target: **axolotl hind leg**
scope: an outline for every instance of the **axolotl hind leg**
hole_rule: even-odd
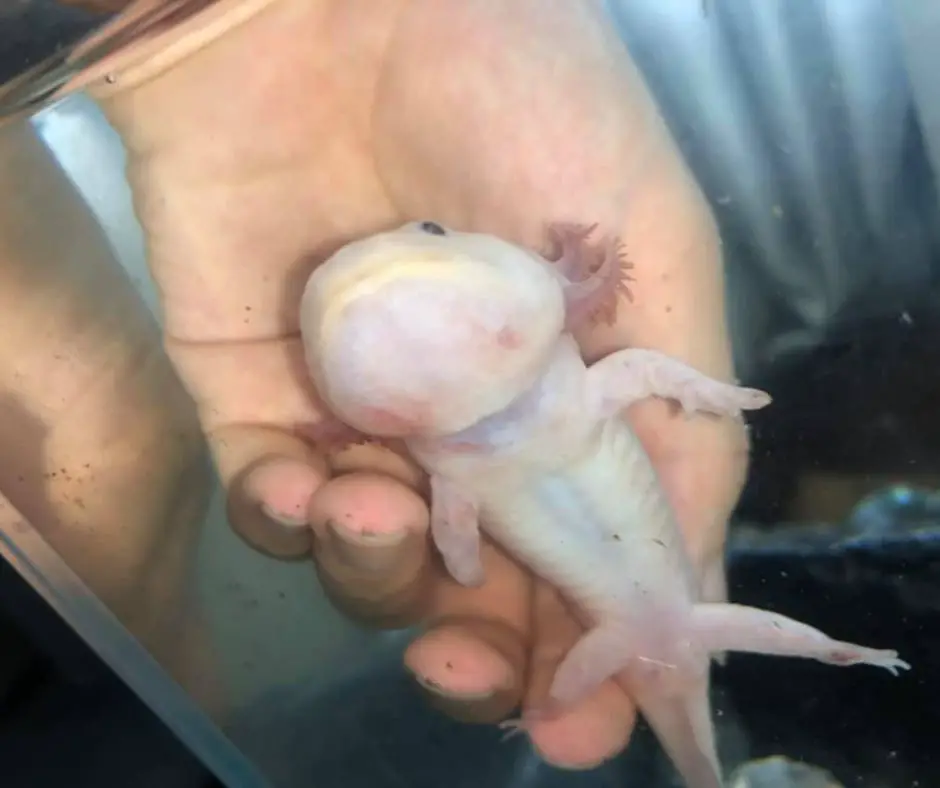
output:
[[[884,668],[893,674],[910,667],[892,650],[881,650],[835,640],[815,628],[772,612],[729,603],[719,604],[702,603],[695,606],[691,619],[690,644],[702,654],[734,651],[815,659],[824,663],[842,666],[861,664]],[[624,672],[629,692],[689,788],[721,788],[722,782],[715,747],[706,674],[702,672],[678,676],[678,692],[663,691],[671,682],[660,683],[638,674],[632,665]]]
[[[694,607],[692,621],[694,641],[707,652],[732,651],[807,658],[838,666],[867,665],[884,668],[896,676],[900,670],[908,670],[911,666],[899,658],[895,650],[877,649],[835,640],[824,633],[808,625],[773,612],[731,603],[719,604],[700,603]]]
[[[710,654],[734,651],[807,658],[839,666],[863,664],[884,668],[893,674],[910,667],[892,650],[876,649],[836,640],[810,626],[769,611],[728,603],[701,603],[694,606],[688,624],[685,649],[676,653],[676,664],[668,664],[645,657],[642,641],[621,626],[606,622],[588,631],[567,653],[553,677],[548,698],[537,708],[527,710],[522,719],[505,722],[502,727],[528,731],[540,721],[575,705],[595,692],[606,680],[616,677],[622,682],[677,767],[688,788],[721,788],[722,783],[715,747],[708,691],[708,664]]]

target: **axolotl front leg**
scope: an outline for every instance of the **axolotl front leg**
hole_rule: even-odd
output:
[[[431,506],[430,521],[432,538],[451,576],[460,584],[471,587],[478,586],[485,582],[481,556],[479,510],[476,502],[450,481],[438,475],[430,475]]]

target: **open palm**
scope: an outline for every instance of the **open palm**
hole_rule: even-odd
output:
[[[617,322],[578,338],[589,361],[628,344],[665,350],[715,377],[732,377],[725,327],[720,249],[709,210],[676,150],[621,43],[594,2],[450,0],[279,0],[207,43],[201,21],[177,37],[177,60],[116,64],[96,94],[127,145],[135,207],[148,235],[150,263],[161,292],[168,351],[195,399],[228,495],[231,524],[253,545],[277,556],[294,557],[313,551],[324,586],[341,608],[380,627],[425,622],[428,629],[407,651],[407,665],[455,717],[491,722],[546,692],[554,667],[582,631],[555,593],[491,544],[484,547],[487,584],[478,590],[460,587],[447,578],[429,544],[421,474],[407,459],[367,446],[325,459],[309,438],[321,415],[304,369],[297,324],[301,289],[313,266],[345,241],[415,219],[428,219],[538,247],[547,221],[595,223],[623,238],[634,267],[633,303],[623,303]],[[746,442],[741,425],[714,419],[685,420],[657,401],[636,406],[628,416],[657,465],[711,599],[723,595],[722,551],[727,517],[740,491],[746,464]],[[533,729],[534,743],[548,760],[570,766],[590,766],[622,749],[633,727],[634,709],[627,695],[612,681],[579,708]]]

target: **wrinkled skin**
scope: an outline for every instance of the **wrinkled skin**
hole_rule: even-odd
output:
[[[406,461],[364,448],[326,461],[304,437],[321,415],[303,370],[296,307],[311,268],[344,241],[419,218],[541,247],[543,225],[553,220],[595,223],[622,236],[634,267],[633,304],[623,302],[615,325],[594,328],[578,338],[589,360],[628,344],[661,349],[720,379],[733,377],[725,325],[721,250],[709,208],[682,162],[627,54],[594,2],[563,0],[277,0],[248,22],[161,65],[112,66],[113,84],[99,84],[96,94],[129,148],[129,175],[139,216],[148,234],[150,264],[161,289],[168,351],[195,399],[229,498],[232,527],[258,548],[285,558],[313,554],[324,586],[342,610],[381,627],[421,621],[427,629],[406,652],[406,663],[442,707],[463,720],[494,721],[508,714],[517,702],[538,700],[579,629],[555,593],[491,545],[485,546],[486,587],[466,590],[449,581],[428,545],[421,475]],[[726,421],[681,418],[658,401],[635,407],[628,416],[654,459],[712,599],[723,592],[722,554],[727,518],[740,492],[746,465],[746,441],[742,426]],[[534,727],[533,743],[550,762],[571,767],[591,766],[624,748],[634,724],[635,709],[621,688],[612,682],[566,717]]]

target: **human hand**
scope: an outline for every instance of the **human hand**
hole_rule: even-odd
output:
[[[720,246],[708,206],[682,162],[643,84],[597,3],[535,0],[498,4],[477,0],[244,0],[217,6],[173,33],[175,50],[148,41],[149,58],[105,64],[110,78],[92,89],[129,148],[128,173],[163,303],[166,347],[197,403],[228,496],[231,524],[251,544],[281,558],[314,555],[323,586],[342,610],[380,627],[421,622],[426,629],[408,648],[405,662],[443,709],[463,720],[494,721],[546,694],[553,669],[581,631],[554,591],[488,542],[483,550],[487,584],[478,590],[459,587],[447,577],[429,546],[422,476],[410,461],[378,448],[360,448],[326,459],[308,440],[322,416],[304,368],[297,325],[301,289],[313,266],[346,241],[419,218],[539,247],[547,221],[587,222],[621,235],[634,265],[633,303],[623,303],[614,325],[595,327],[578,337],[588,361],[628,345],[660,349],[720,379],[733,377],[725,324]],[[733,421],[677,417],[655,400],[632,408],[629,417],[659,470],[710,599],[723,595],[722,559],[726,522],[741,489],[747,460],[745,431]],[[564,717],[533,726],[533,743],[549,762],[590,767],[625,747],[636,715],[629,697],[614,681]],[[230,30],[209,32],[227,12]],[[249,8],[255,13],[238,27],[231,21]]]

